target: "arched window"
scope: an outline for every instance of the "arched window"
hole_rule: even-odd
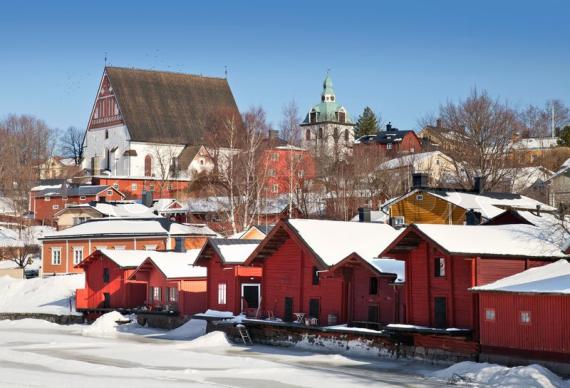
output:
[[[336,142],[339,138],[339,134],[338,129],[336,126],[333,131],[333,137]]]
[[[152,176],[152,157],[151,155],[147,155],[145,156],[144,165],[144,175],[148,177],[151,176]]]
[[[306,140],[311,140],[311,133],[310,129],[307,129],[306,132]]]
[[[106,170],[112,171],[111,170],[111,154],[109,149],[107,147],[106,152]]]
[[[349,131],[346,129],[344,132],[344,139],[347,143],[349,140]]]
[[[323,139],[323,130],[324,129],[320,128],[318,130],[318,139]]]

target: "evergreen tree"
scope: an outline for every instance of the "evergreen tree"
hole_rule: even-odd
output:
[[[567,125],[562,128],[559,133],[559,137],[558,144],[562,146],[570,147],[570,125]]]
[[[362,136],[367,135],[374,135],[378,133],[379,127],[378,120],[375,113],[370,107],[366,107],[361,115],[359,116],[354,129],[355,138],[357,139]]]

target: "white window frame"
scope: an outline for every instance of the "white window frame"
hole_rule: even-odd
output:
[[[107,196],[108,194],[109,196],[113,195],[113,190],[107,190],[106,194],[107,192]]]
[[[243,311],[244,307],[244,290],[245,286],[256,286],[258,289],[258,303],[261,303],[261,284],[259,283],[242,283],[241,288],[241,311]]]
[[[218,283],[218,304],[221,305],[226,305],[227,303],[227,284],[225,283]]]
[[[526,325],[530,325],[532,322],[532,316],[530,311],[526,310],[524,311],[520,311],[519,314],[519,320],[520,324]]]
[[[103,246],[96,246],[96,250],[102,250],[107,249],[107,246],[105,245]]]
[[[440,278],[442,278],[446,277],[446,259],[443,257],[436,257],[435,259],[438,264],[439,270],[439,275],[434,277]]]
[[[401,216],[394,216],[393,219],[394,227],[398,226],[402,226],[405,225],[405,217]]]
[[[124,245],[115,245],[114,248],[114,250],[125,250],[126,248],[126,246]]]
[[[62,264],[61,259],[61,255],[62,249],[59,247],[55,247],[51,248],[51,261],[52,265],[60,265]],[[56,254],[57,252],[57,256]]]
[[[54,210],[58,210],[59,209],[59,205],[58,204],[54,204],[53,206],[52,204],[52,209]]]
[[[73,261],[74,265],[80,264],[82,260],[83,262],[83,251],[84,253],[83,247],[73,247]],[[79,252],[79,256],[78,254]]]
[[[114,183],[113,186],[114,189],[117,190],[119,189],[119,184],[118,183]]]
[[[485,321],[492,322],[496,321],[496,312],[495,308],[485,308]]]
[[[168,301],[171,302],[178,302],[178,289],[175,287],[171,287],[170,289],[169,287]]]
[[[162,294],[161,296],[162,291],[161,287],[153,287],[152,300],[154,302],[162,302]]]
[[[136,191],[138,189],[138,185],[136,183],[132,183],[134,184],[131,184],[131,191]]]
[[[157,249],[157,244],[147,244],[149,245],[144,245],[144,249],[150,251],[156,251]]]
[[[416,200],[419,201],[423,201],[424,197],[423,194],[417,194],[416,196]]]
[[[51,200],[50,196],[45,196],[44,199],[44,201],[49,202]]]
[[[279,191],[279,185],[277,184],[273,184],[272,187],[272,192],[274,193],[278,193]]]
[[[389,150],[393,149],[392,148],[392,143],[387,143],[386,145],[386,149]]]
[[[275,152],[273,152],[271,156],[271,160],[274,161],[278,161],[279,159],[279,153]]]

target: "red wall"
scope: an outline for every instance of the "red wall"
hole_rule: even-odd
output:
[[[146,294],[144,285],[134,284],[130,284],[127,280],[134,269],[123,269],[119,267],[113,262],[103,256],[90,262],[85,269],[85,289],[77,291],[77,308],[101,308],[104,300],[104,293],[110,293],[110,308],[128,308],[140,306],[144,304]],[[110,272],[109,282],[105,283],[103,279],[104,268],[108,268]]]
[[[315,178],[315,162],[309,151],[270,149],[263,152],[262,161],[262,171],[266,171],[265,186],[267,196],[274,196],[285,193],[289,193],[290,189],[290,181],[291,171],[293,171],[293,189],[301,187],[305,181]],[[278,191],[273,191],[273,185],[277,185]],[[276,153],[278,156],[276,160],[271,156]],[[269,174],[271,169],[274,175]],[[298,175],[302,172],[302,176]]]
[[[480,303],[480,342],[483,347],[488,346],[495,348],[504,348],[536,352],[559,353],[566,353],[566,357],[570,356],[570,296],[550,295],[528,295],[509,293],[500,293],[482,292],[479,297]],[[520,322],[520,311],[529,311],[531,315],[531,324],[524,324]],[[485,308],[495,308],[495,321],[486,321],[485,316]]]
[[[118,185],[118,190],[124,194],[125,194],[127,199],[142,199],[142,191],[153,191],[154,199],[163,198],[176,198],[179,193],[183,193],[187,191],[189,186],[189,181],[183,180],[169,180],[167,181],[141,178],[141,179],[110,177],[93,177],[93,185],[107,185],[111,186]],[[133,184],[137,186],[133,191]]]

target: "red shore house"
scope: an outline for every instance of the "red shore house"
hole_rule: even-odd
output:
[[[236,315],[242,313],[255,316],[259,307],[261,292],[262,269],[258,267],[247,267],[242,264],[258,246],[261,240],[236,239],[209,239],[196,259],[196,264],[206,267],[208,271],[207,297],[209,309],[221,311],[229,311]]]
[[[63,183],[51,186],[38,186],[31,189],[29,196],[29,210],[34,213],[34,218],[44,224],[50,224],[54,223],[54,215],[67,206],[73,204],[87,204],[91,202],[105,201],[109,201],[113,202],[125,199],[125,195],[113,187],[106,185],[84,185],[80,186],[74,185],[71,186],[64,182]]]
[[[544,230],[530,225],[471,226],[465,225],[435,225],[413,224],[404,230],[399,237],[383,251],[382,255],[401,258],[406,261],[406,310],[405,323],[436,328],[457,328],[474,330],[476,337],[479,318],[477,295],[469,292],[470,287],[480,286],[523,271],[528,268],[545,265],[555,260],[566,256],[560,249],[559,244],[545,240]]]
[[[141,252],[146,259],[128,276],[129,282],[144,285],[146,292],[146,306],[153,310],[164,310],[177,312],[181,315],[187,316],[205,311],[207,306],[206,300],[207,268],[193,266],[200,249],[193,249],[186,252]]]
[[[76,290],[76,310],[81,311],[102,311],[106,309],[125,308],[132,308],[144,305],[146,298],[146,285],[129,282],[128,278],[143,261],[149,252],[132,250],[109,250],[105,249],[95,251],[85,258],[77,267],[82,269],[85,273],[85,288]]]
[[[262,307],[269,317],[273,315],[286,321],[301,320],[303,316],[317,319],[317,324],[321,325],[360,321],[368,323],[385,323],[397,321],[397,290],[392,285],[398,275],[383,273],[372,262],[372,258],[377,257],[399,233],[390,226],[385,224],[299,219],[281,220],[247,260],[244,264],[263,267],[262,294]]]
[[[570,362],[570,336],[568,330],[570,323],[570,265],[565,259],[537,268],[532,268],[489,284],[470,289],[479,295],[479,320],[481,352],[497,359],[495,355],[505,355],[511,358],[515,355],[529,359],[538,359],[565,362]]]

